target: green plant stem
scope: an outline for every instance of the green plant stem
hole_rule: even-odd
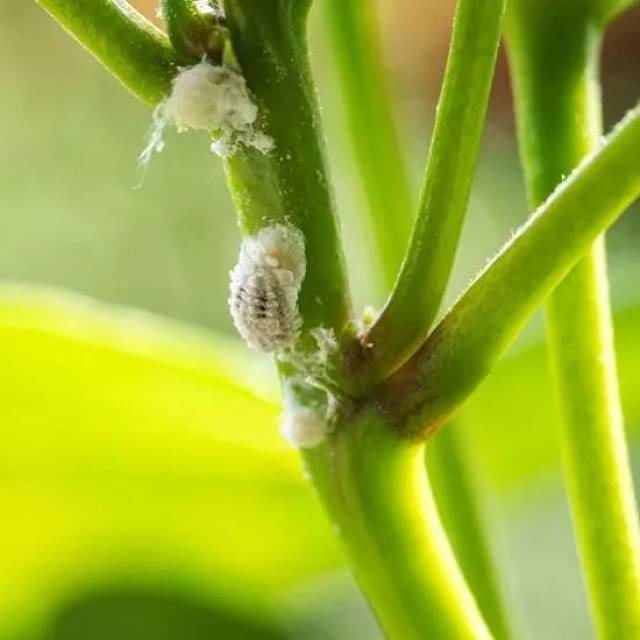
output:
[[[322,445],[305,453],[306,461],[314,481],[336,524],[349,554],[354,572],[387,637],[400,640],[423,639],[479,639],[491,637],[459,570],[442,528],[424,468],[424,447],[399,438],[375,411],[352,417]]]
[[[162,13],[169,37],[174,48],[182,56],[193,63],[197,63],[204,56],[216,64],[221,62],[225,39],[226,29],[222,26],[219,18],[222,14],[221,10],[214,10],[215,3],[196,4],[195,0],[161,0]]]
[[[367,515],[361,514],[355,503],[339,513],[337,521],[347,540],[356,541],[367,526],[377,529],[371,536],[403,543],[395,550],[394,559],[402,558],[407,566],[412,565],[415,556],[423,558],[409,576],[400,575],[394,562],[388,566],[376,558],[375,541],[356,560],[366,591],[385,626],[398,638],[420,637],[420,630],[427,628],[438,631],[440,637],[483,637],[475,631],[484,628],[448,548],[426,480],[420,447],[412,447],[410,455],[403,443],[397,443],[403,452],[386,460],[387,448],[381,446],[377,449],[378,471],[390,480],[395,475],[393,493],[394,499],[407,489],[414,491],[413,500],[407,495],[403,505],[385,504],[386,514],[377,522],[364,523],[363,518],[373,517],[376,506],[366,504]],[[228,3],[229,24],[238,57],[248,83],[265,114],[265,131],[274,138],[278,146],[275,159],[248,151],[227,163],[228,176],[238,203],[245,232],[251,233],[268,219],[288,219],[302,227],[307,237],[319,231],[311,225],[320,223],[315,219],[300,222],[300,207],[289,208],[289,203],[280,196],[290,190],[278,188],[281,180],[300,179],[283,171],[305,170],[305,162],[277,164],[282,156],[287,160],[288,153],[297,158],[308,151],[309,142],[318,134],[295,137],[305,122],[297,122],[297,104],[309,95],[299,90],[300,82],[295,66],[286,76],[282,72],[284,63],[292,60],[298,65],[299,45],[290,34],[300,38],[288,12],[274,25],[269,23],[269,16],[256,15],[256,2]],[[370,479],[369,466],[365,465],[314,476],[324,496],[332,503],[335,492],[353,483],[364,490]],[[306,454],[323,468],[333,457],[322,458],[323,447]],[[278,53],[274,60],[256,54],[257,48]],[[387,596],[395,591],[396,580],[401,580],[400,592],[391,602]],[[331,280],[318,278],[318,291],[331,284]],[[424,512],[415,501],[422,496],[428,497]],[[357,451],[353,447],[349,451],[350,464],[356,464]],[[331,237],[321,237],[325,251],[330,245]],[[414,521],[422,521],[417,533],[414,529]],[[403,593],[417,604],[404,602]],[[330,438],[329,450],[334,451],[334,439]],[[417,550],[408,545],[412,542],[420,543]],[[421,552],[423,536],[428,547]],[[360,549],[358,544],[348,545],[349,549]],[[280,147],[283,143],[289,145],[283,152]],[[304,190],[300,197],[310,198]],[[398,440],[390,435],[389,442]]]
[[[172,80],[177,72],[177,67],[183,60],[171,47],[165,35],[157,29],[127,3],[122,0],[35,0],[81,44],[95,56],[125,87],[146,104],[154,106],[169,94]]]
[[[601,237],[549,299],[547,317],[550,352],[563,414],[562,444],[565,474],[572,512],[593,615],[601,638],[640,638],[640,532],[626,445],[617,379],[604,241]],[[601,32],[586,18],[579,19],[572,13],[550,17],[537,6],[532,10],[543,15],[534,21],[528,0],[516,1],[511,22],[511,47],[523,158],[527,173],[531,201],[535,205],[543,200],[562,176],[571,170],[587,153],[598,146],[601,130],[601,111],[597,77]]]
[[[459,0],[455,18],[451,45],[428,158],[425,180],[417,216],[407,253],[390,298],[378,319],[361,340],[360,349],[353,354],[351,364],[356,388],[364,389],[379,381],[405,361],[426,337],[440,305],[452,267],[467,206],[480,145],[501,29],[505,0]]]
[[[276,3],[259,0],[227,0],[225,8],[235,53],[247,83],[259,107],[262,130],[274,140],[275,148],[266,154],[245,148],[225,162],[227,180],[239,214],[242,232],[249,235],[265,225],[286,222],[299,228],[305,236],[307,269],[299,301],[300,311],[306,327],[327,326],[339,332],[348,318],[349,304],[332,194],[325,159],[324,141],[321,136],[316,94],[311,80],[306,39],[305,20],[309,4],[307,0],[282,0]]]
[[[383,66],[373,4],[367,0],[326,0],[325,4],[330,48],[335,54],[353,146],[356,152],[357,162],[367,197],[368,213],[373,222],[383,290],[389,290],[395,279],[408,236],[408,225],[411,199],[406,168],[400,153]],[[438,509],[443,513],[446,532],[451,538],[456,557],[491,631],[498,638],[508,638],[506,616],[490,553],[476,481],[467,462],[462,434],[457,429],[446,431],[429,445],[427,457],[430,477]]]
[[[487,531],[485,511],[482,498],[481,483],[474,469],[464,435],[460,430],[463,425],[451,424],[427,444],[426,456],[429,479],[445,529],[456,557],[468,584],[475,596],[478,606],[494,637],[502,640],[511,636],[510,627],[504,605],[504,601],[492,555],[492,547]]]
[[[331,50],[335,58],[349,127],[349,131],[369,212],[380,270],[381,288],[386,296],[392,288],[406,248],[410,230],[412,199],[397,132],[394,124],[386,79],[383,70],[381,46],[375,13],[375,4],[368,0],[325,0],[326,21]]]
[[[608,228],[640,194],[640,107],[630,112],[594,153],[589,156],[520,229],[456,302],[415,355],[371,396],[371,402],[382,406],[398,420],[398,426],[407,436],[425,438],[442,426],[483,379],[535,311],[572,268],[598,235]]]

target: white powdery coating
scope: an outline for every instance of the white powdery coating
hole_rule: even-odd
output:
[[[302,323],[297,305],[299,292],[306,270],[304,236],[299,230],[289,225],[279,224],[261,229],[256,235],[243,239],[237,264],[230,274],[230,291],[229,306],[235,326],[250,347],[265,352],[277,351],[292,344],[298,337]]]
[[[293,446],[299,448],[311,448],[320,444],[325,438],[327,431],[326,422],[321,411],[310,408],[305,408],[294,406],[287,406],[284,417],[281,432],[284,438]]]
[[[244,78],[234,71],[228,68],[202,62],[179,72],[173,82],[172,93],[165,103],[164,111],[179,130],[192,129],[217,130],[226,127],[242,130],[255,122],[258,112],[257,107],[248,94]]]
[[[140,158],[143,165],[147,165],[153,155],[163,149],[162,131],[168,125],[173,123],[179,131],[194,130],[214,131],[217,137],[210,147],[218,156],[227,157],[237,152],[239,145],[253,147],[265,153],[273,149],[273,139],[256,129],[258,109],[248,92],[245,80],[239,73],[227,67],[212,65],[203,61],[193,66],[182,69],[173,81],[171,95],[154,111],[154,123],[148,144]]]

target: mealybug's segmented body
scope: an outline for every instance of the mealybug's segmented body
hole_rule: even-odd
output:
[[[248,275],[241,273],[239,277],[232,278],[231,296],[229,301],[231,313],[238,330],[251,347],[263,351],[272,351],[291,342],[297,335],[301,325],[294,299],[286,292],[287,288],[272,271],[264,269],[254,275]],[[237,269],[233,275],[239,275]]]
[[[291,226],[278,225],[262,229],[256,236],[245,239],[242,244],[238,261],[231,273],[229,306],[236,328],[250,347],[263,351],[272,352],[292,344],[298,336],[302,323],[297,306],[298,294],[305,270],[304,242],[301,232]]]

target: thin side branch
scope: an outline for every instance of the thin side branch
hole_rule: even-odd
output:
[[[253,234],[266,225],[285,223],[292,224],[304,234],[307,269],[300,294],[299,307],[306,328],[320,327],[333,328],[337,335],[349,317],[348,290],[330,181],[321,129],[321,121],[310,66],[306,37],[306,17],[310,0],[281,0],[274,2],[259,0],[226,0],[225,9],[235,55],[264,122],[263,131],[274,141],[274,148],[266,154],[250,149],[243,149],[225,161],[226,179],[237,209],[243,234]]]
[[[124,86],[143,102],[151,106],[158,104],[170,91],[172,80],[176,73],[178,64],[183,61],[172,48],[166,36],[123,0],[35,0],[80,43],[96,57]]]
[[[531,316],[574,265],[598,235],[607,229],[640,194],[640,106],[628,113],[597,151],[588,157],[575,171],[530,218],[463,294],[414,356],[374,394],[375,402],[382,401],[389,411],[407,422],[403,429],[408,437],[427,438],[455,411],[485,377]]]
[[[383,311],[373,326],[361,339],[360,352],[353,354],[351,365],[354,377],[361,388],[379,381],[405,361],[426,337],[440,305],[451,271],[468,202],[479,150],[501,29],[505,0],[460,0],[456,14],[450,51],[428,159],[425,181],[418,214],[407,253],[393,291]]]

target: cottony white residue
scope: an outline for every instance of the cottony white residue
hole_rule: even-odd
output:
[[[315,339],[318,349],[317,359],[325,366],[328,364],[329,358],[337,352],[338,348],[338,342],[335,333],[332,329],[320,326],[311,330],[311,334]]]
[[[331,362],[338,352],[338,344],[334,331],[324,327],[316,327],[309,332],[316,341],[317,349],[309,351],[296,352],[295,346],[278,354],[279,360],[293,366],[296,371],[288,380],[284,389],[284,404],[285,410],[282,429],[283,436],[294,446],[304,448],[317,446],[334,426],[338,408],[335,382],[330,375]],[[299,401],[304,397],[304,402]]]
[[[256,235],[243,239],[237,264],[230,274],[230,309],[236,328],[251,348],[269,352],[277,351],[292,344],[298,337],[302,323],[297,304],[299,292],[306,270],[304,236],[299,230],[289,225],[279,224],[261,229]]]
[[[333,330],[329,328],[318,326],[309,331],[310,335],[314,338],[316,345],[315,349],[306,348],[301,350],[294,348],[278,353],[278,360],[291,366],[295,369],[297,382],[323,391],[331,395],[336,387],[335,383],[330,374],[330,370],[334,364],[334,359],[338,354],[339,345]]]
[[[301,407],[296,405],[291,402],[287,402],[285,408],[285,412],[281,431],[284,438],[293,446],[299,448],[311,448],[318,445],[324,440],[327,430],[326,420],[322,411],[312,408]]]
[[[273,148],[273,140],[255,127],[259,110],[249,94],[244,77],[226,66],[217,66],[204,62],[182,69],[173,81],[171,95],[155,109],[153,118],[154,122],[148,144],[140,156],[141,165],[146,166],[154,154],[163,150],[163,130],[168,125],[174,125],[180,132],[188,130],[205,130],[213,132],[216,137],[210,148],[221,157],[233,156],[241,145],[255,148],[265,153]]]

